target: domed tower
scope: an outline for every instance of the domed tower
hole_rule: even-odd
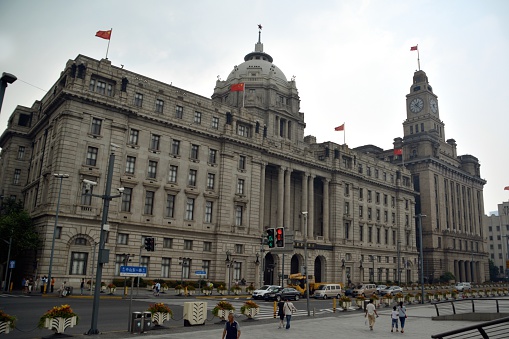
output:
[[[233,116],[237,115],[249,114],[263,133],[264,137],[272,139],[281,139],[293,143],[303,140],[304,128],[304,114],[300,112],[300,100],[294,77],[289,82],[285,75],[273,62],[273,57],[264,52],[261,40],[261,29],[258,41],[255,45],[255,50],[244,57],[244,62],[235,66],[225,81],[218,79],[211,99],[236,108],[239,110],[232,109]],[[232,85],[243,84],[243,92],[237,85],[232,89]]]

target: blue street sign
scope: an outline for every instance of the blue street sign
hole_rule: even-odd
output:
[[[14,269],[15,267],[15,260],[10,260],[9,263],[9,267],[10,269]]]
[[[120,266],[120,276],[138,276],[145,277],[147,273],[147,269],[146,267],[136,266]]]
[[[199,271],[195,271],[195,275],[206,275],[206,271],[204,270],[197,270]]]

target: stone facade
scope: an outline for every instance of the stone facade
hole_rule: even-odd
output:
[[[487,237],[487,247],[490,259],[494,262],[495,267],[499,268],[499,278],[507,278],[509,274],[509,270],[507,268],[506,263],[509,258],[508,237],[509,239],[509,202],[503,202],[502,204],[498,204],[498,215],[493,214],[488,216],[484,216],[485,233]]]

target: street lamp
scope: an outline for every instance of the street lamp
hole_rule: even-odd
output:
[[[191,259],[186,257],[179,257],[179,263],[181,266],[181,285],[183,288],[184,271],[184,267],[189,267],[189,263]]]
[[[423,242],[422,235],[423,237],[422,226],[422,218],[427,216],[423,214],[419,214],[415,217],[417,217],[419,221],[419,235],[420,255],[420,260],[419,258],[420,264],[420,273],[421,293],[421,304],[424,304],[424,282],[423,261]]]
[[[48,284],[51,284],[52,278],[52,268],[54,253],[55,241],[57,232],[57,228],[59,215],[60,201],[61,197],[62,183],[64,178],[69,178],[69,174],[58,174],[57,173],[53,174],[54,177],[60,179],[59,191],[57,201],[56,213],[55,218],[52,241],[50,259],[49,267],[48,280]]]
[[[305,211],[300,213],[304,216],[305,223],[304,226],[304,267],[305,273],[306,295],[306,305],[308,317],[310,316],[309,290],[308,271],[308,262],[307,247],[308,247],[307,243],[308,239],[307,228],[307,222],[308,213],[309,212]]]
[[[231,255],[231,253],[228,249],[226,252],[226,258],[225,260],[226,266],[228,269],[228,295],[230,295],[231,283],[231,266],[232,268],[235,262],[232,258]]]
[[[2,105],[5,92],[6,87],[7,89],[8,84],[10,84],[14,83],[17,79],[17,77],[12,74],[4,72],[3,72],[1,77],[0,80],[0,113],[1,111]]]

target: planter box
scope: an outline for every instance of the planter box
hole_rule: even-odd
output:
[[[347,309],[351,307],[352,303],[353,302],[341,302],[341,305],[344,311],[348,310]]]
[[[55,318],[46,318],[45,321],[45,328],[49,329],[50,330],[55,330],[56,333],[63,333],[67,327],[74,327],[77,323],[77,318],[78,317],[74,316],[73,317],[67,318],[63,318],[59,317]]]
[[[183,289],[175,289],[176,294],[178,295],[182,295],[184,291]]]
[[[208,295],[207,296],[212,294],[212,291],[210,290],[202,290],[202,292],[204,295]]]
[[[6,322],[0,322],[0,334],[3,333],[8,334],[10,331],[10,321]]]
[[[229,314],[232,313],[233,313],[233,311],[227,310],[219,310],[218,313],[218,317],[222,320],[227,320]]]
[[[409,304],[410,302],[410,304],[414,302],[415,298],[416,297],[408,297],[407,300]]]
[[[245,309],[243,314],[246,315],[249,319],[253,319],[259,312],[259,308],[258,307],[255,307],[251,308],[247,308]]]
[[[204,325],[207,317],[207,302],[184,302],[183,316],[184,322],[184,326]]]
[[[153,321],[156,325],[160,325],[165,321],[167,321],[171,319],[170,313],[164,312],[156,312],[152,314],[152,323]]]
[[[378,299],[373,299],[373,304],[376,305],[374,306],[378,308],[380,305],[380,300]]]

